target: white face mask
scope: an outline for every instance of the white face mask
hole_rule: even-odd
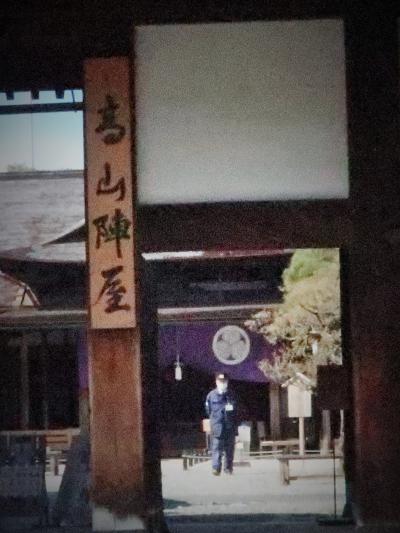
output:
[[[217,382],[217,389],[220,394],[223,393],[225,393],[227,391],[228,385],[226,382]]]

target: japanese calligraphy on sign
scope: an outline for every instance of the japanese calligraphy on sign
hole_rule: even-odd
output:
[[[95,131],[103,135],[103,140],[105,144],[115,144],[121,141],[125,134],[125,127],[117,122],[116,116],[116,112],[120,106],[114,100],[113,96],[109,94],[106,94],[105,99],[105,106],[98,110],[98,112],[101,116],[101,121]]]
[[[118,198],[116,198],[116,201],[124,200],[126,192],[125,178],[121,177],[117,180],[115,184],[110,183],[112,179],[111,174],[111,168],[109,163],[105,163],[104,166],[105,175],[98,180],[96,192],[97,195],[106,194],[113,194],[118,192],[119,194]]]
[[[131,224],[130,220],[121,212],[121,210],[116,208],[115,213],[109,222],[109,213],[96,218],[92,222],[95,226],[97,231],[96,238],[96,249],[98,249],[107,242],[115,241],[116,247],[117,257],[122,258],[121,244],[121,240],[124,239],[130,240],[131,236],[128,231],[129,227]]]
[[[96,304],[105,294],[107,298],[107,305],[105,308],[105,313],[112,313],[119,310],[129,311],[131,308],[129,304],[121,304],[121,300],[126,292],[126,288],[122,284],[121,279],[117,277],[123,270],[122,264],[100,272],[105,280],[102,288],[100,292]]]
[[[134,273],[134,226],[131,166],[131,144],[129,100],[129,66],[127,58],[88,59],[85,63],[85,130],[87,170],[86,174],[89,277],[90,281],[90,319],[92,328],[123,328],[136,327]]]

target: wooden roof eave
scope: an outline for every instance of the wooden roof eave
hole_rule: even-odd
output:
[[[69,246],[65,246],[62,253],[55,253],[56,245],[49,245],[37,247],[18,248],[5,251],[0,251],[0,269],[5,271],[13,264],[35,264],[40,265],[45,268],[45,265],[51,266],[68,264],[72,265],[81,266],[86,264],[85,250],[85,246],[84,242],[75,242]],[[76,247],[77,244],[79,248],[77,253],[69,253],[68,248]],[[3,270],[2,265],[7,265]]]
[[[41,310],[33,308],[28,309],[17,308],[15,309],[2,310],[0,313],[0,330],[42,329],[75,328],[86,326],[87,320],[87,310]]]

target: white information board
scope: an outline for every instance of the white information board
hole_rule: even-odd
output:
[[[288,417],[298,418],[302,417],[303,418],[312,416],[311,396],[311,392],[303,389],[295,385],[288,385],[287,389],[288,393]]]

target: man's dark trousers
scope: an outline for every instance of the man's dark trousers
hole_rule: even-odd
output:
[[[225,454],[225,469],[232,471],[234,450],[235,438],[237,431],[237,401],[233,394],[229,391],[219,392],[217,387],[208,393],[205,406],[206,411],[210,419],[210,423],[212,439],[212,466],[214,471],[220,472],[222,464],[222,455]]]
[[[220,437],[213,436],[212,441],[212,468],[217,471],[221,471],[222,463],[222,457],[225,452],[225,471],[232,471],[233,467],[233,463],[235,440],[235,432],[222,432]]]

